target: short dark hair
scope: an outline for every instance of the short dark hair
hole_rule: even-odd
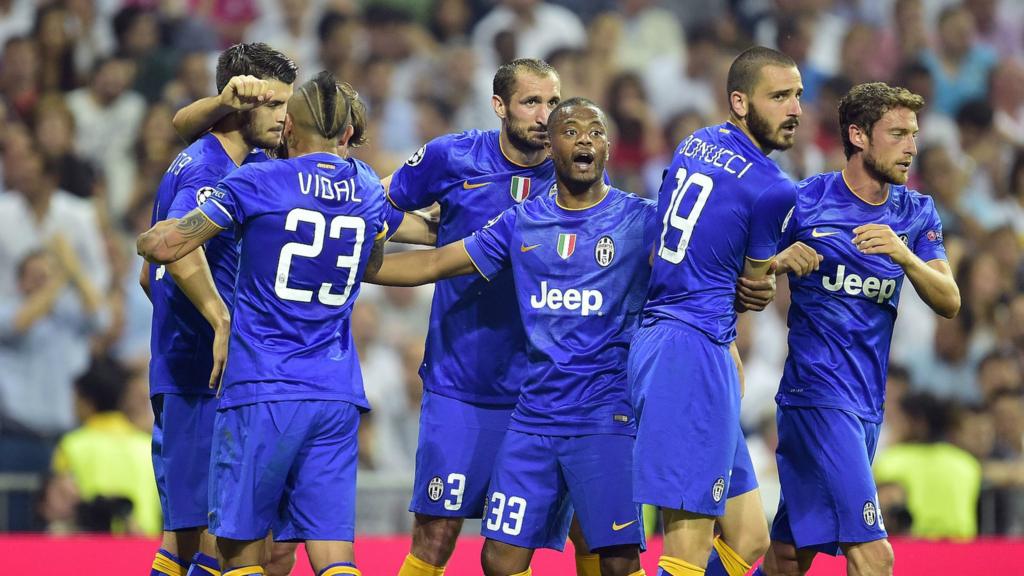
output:
[[[987,100],[983,99],[975,99],[962,104],[957,110],[955,114],[955,121],[958,127],[972,127],[981,130],[988,129],[993,125],[994,117],[994,110]]]
[[[119,362],[107,356],[101,356],[94,358],[88,370],[76,380],[75,388],[79,396],[89,401],[97,412],[117,411],[120,407],[123,396],[127,388],[130,375],[129,371]]]
[[[345,26],[350,20],[348,16],[340,12],[329,10],[321,17],[317,27],[317,35],[321,44],[330,39],[336,28]]]
[[[507,103],[510,99],[515,90],[518,74],[522,72],[528,72],[538,76],[553,75],[557,78],[558,74],[556,70],[544,60],[528,58],[519,58],[499,67],[493,79],[493,93]]]
[[[727,97],[734,92],[739,92],[750,95],[760,78],[762,69],[767,66],[775,66],[796,68],[798,64],[789,56],[776,50],[761,46],[753,46],[740,53],[733,61],[728,72],[726,87]]]
[[[548,116],[547,128],[549,133],[553,132],[557,124],[560,123],[567,110],[574,107],[588,107],[596,109],[600,114],[603,121],[607,124],[607,120],[604,111],[593,101],[584,97],[572,97],[559,103]]]
[[[352,120],[352,106],[350,100],[350,92],[346,91],[331,72],[325,70],[320,72],[312,79],[302,84],[293,96],[308,106],[309,117],[302,111],[289,109],[295,124],[305,129],[314,129],[323,138],[333,140],[343,133]]]
[[[839,106],[840,132],[847,160],[860,149],[849,140],[849,127],[855,125],[870,135],[872,128],[888,111],[899,108],[907,108],[916,113],[922,109],[925,103],[923,97],[904,88],[891,86],[882,82],[857,84],[840,99]]]
[[[216,74],[217,91],[221,92],[233,76],[250,75],[263,79],[273,79],[288,84],[294,83],[297,73],[297,66],[291,59],[264,43],[238,43],[223,51],[218,59]]]

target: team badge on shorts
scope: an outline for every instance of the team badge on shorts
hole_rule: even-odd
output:
[[[197,205],[201,205],[209,198],[214,195],[215,189],[212,187],[206,186],[197,190],[196,195],[196,201]]]
[[[597,241],[595,249],[595,258],[598,264],[603,267],[607,267],[613,260],[615,252],[614,242],[610,236],[603,236]]]
[[[427,493],[428,497],[431,501],[436,502],[440,500],[443,494],[444,488],[444,484],[440,476],[435,476],[430,481],[427,488]]]
[[[712,496],[713,500],[717,503],[721,501],[724,495],[725,491],[725,481],[723,477],[719,477],[713,485],[712,490]]]
[[[866,525],[870,526],[874,526],[876,522],[878,514],[877,513],[876,508],[873,502],[869,500],[870,501],[865,502],[863,509],[863,519]]]
[[[419,149],[407,160],[406,164],[411,167],[415,167],[417,165],[423,160],[425,154],[426,144]]]

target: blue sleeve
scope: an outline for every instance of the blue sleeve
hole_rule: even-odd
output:
[[[449,143],[446,136],[431,141],[416,152],[392,176],[388,191],[388,198],[394,206],[403,211],[417,210],[431,205],[439,201],[444,191],[442,184],[445,179],[448,162]]]
[[[648,254],[659,240],[661,228],[658,216],[657,204],[652,201],[645,200],[643,204],[644,208],[644,234],[643,239],[645,250]]]
[[[464,240],[466,250],[478,271],[485,279],[490,280],[498,272],[510,264],[509,247],[513,244],[512,237],[514,232],[518,206],[512,206],[490,222],[485,227]]]
[[[787,215],[794,206],[796,197],[796,191],[795,184],[788,180],[783,180],[764,191],[756,200],[751,209],[750,229],[746,254],[747,258],[760,261],[769,260],[777,253],[782,235],[783,223]]]
[[[248,204],[252,199],[257,197],[255,181],[250,175],[253,171],[245,168],[239,168],[217,183],[216,187],[203,191],[209,194],[204,202],[199,205],[200,210],[216,224],[222,228],[228,229],[236,225],[243,225],[246,220]]]
[[[931,198],[927,198],[923,206],[924,214],[923,225],[920,229],[911,247],[913,252],[925,262],[939,259],[943,260],[947,259],[943,241],[943,234],[941,221]]]
[[[383,209],[383,222],[385,226],[385,239],[390,240],[394,235],[402,223],[406,213],[398,209],[389,202],[385,201]]]
[[[207,199],[218,182],[223,176],[223,172],[208,164],[201,164],[197,166],[185,166],[177,191],[168,210],[167,218],[180,218],[193,210]]]

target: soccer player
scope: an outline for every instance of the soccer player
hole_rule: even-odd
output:
[[[494,463],[482,533],[487,537],[481,557],[485,575],[527,575],[535,547],[563,548],[574,509],[589,547],[600,555],[600,571],[606,576],[640,574],[639,548],[643,540],[639,509],[632,501],[631,461],[635,424],[626,389],[625,363],[629,339],[637,327],[649,273],[649,257],[656,229],[655,204],[606,185],[603,175],[609,149],[605,115],[589,100],[575,97],[558,105],[549,117],[547,141],[557,179],[557,192],[507,209],[477,233],[434,250],[409,252],[386,257],[379,272],[368,271],[367,281],[396,285],[416,285],[449,277],[476,273],[483,282],[494,281],[504,269],[511,272],[514,293],[527,341],[522,388]]]
[[[232,302],[239,250],[230,231],[178,261],[164,266],[143,265],[141,281],[153,301],[150,374],[150,390],[154,413],[153,462],[163,515],[163,540],[152,567],[152,575],[181,576],[193,564],[188,574],[216,573],[215,546],[207,531],[209,463],[216,403],[215,390],[225,359],[230,316],[226,302]],[[275,148],[280,140],[286,105],[297,72],[293,61],[265,44],[238,44],[221,53],[217,68],[217,87],[226,93],[228,84],[238,82],[238,75],[252,75],[271,87],[275,92],[256,107],[223,117],[209,132],[178,155],[162,179],[156,195],[152,223],[183,216],[207,200],[217,182],[244,162],[259,160],[261,155],[249,155],[254,148]]]
[[[262,540],[271,528],[278,540],[305,541],[311,564],[318,576],[360,574],[353,562],[357,433],[360,412],[368,410],[349,324],[349,315],[368,259],[382,255],[386,202],[378,176],[366,164],[334,154],[339,142],[345,146],[352,135],[351,103],[333,75],[324,71],[298,89],[289,100],[284,135],[290,159],[253,164],[235,170],[210,191],[208,200],[183,218],[163,221],[139,237],[138,252],[153,262],[171,262],[232,227],[239,231],[241,246],[230,347],[231,359],[226,367],[211,459],[210,520],[226,576],[261,574]]]
[[[777,397],[779,442],[776,453],[783,496],[772,529],[772,542],[763,570],[770,575],[806,574],[817,552],[846,554],[848,572],[864,576],[892,575],[893,553],[886,537],[871,468],[882,418],[889,350],[903,279],[908,277],[919,295],[937,313],[949,319],[957,314],[960,304],[959,292],[946,260],[941,223],[932,199],[906,187],[910,165],[917,152],[918,112],[925,103],[919,95],[881,83],[855,85],[839,102],[840,130],[847,161],[844,171],[817,175],[802,182],[783,242],[800,242],[825,257],[819,271],[790,279],[789,352]]]
[[[411,511],[415,514],[411,548],[399,576],[438,576],[444,572],[465,518],[482,518],[495,455],[503,438],[525,374],[526,344],[518,308],[508,305],[516,299],[510,270],[501,271],[489,280],[465,276],[438,281],[435,288],[421,374],[424,384]],[[493,79],[492,106],[501,123],[500,129],[445,135],[426,144],[384,182],[390,202],[403,211],[416,210],[439,204],[442,210],[437,235],[439,245],[451,244],[477,230],[506,209],[531,198],[549,194],[554,186],[554,169],[545,149],[548,116],[560,100],[560,80],[555,70],[542,60],[518,59],[499,67]],[[586,547],[576,539],[577,563],[589,576],[598,574],[597,556],[578,553]]]
[[[660,235],[654,253],[648,302],[629,352],[629,376],[638,425],[634,463],[635,501],[662,507],[666,536],[658,573],[678,576],[704,573],[714,541],[714,522],[726,513],[726,495],[737,495],[729,503],[748,510],[729,510],[734,517],[753,517],[749,510],[760,507],[759,497],[753,489],[740,496],[733,488],[754,488],[753,474],[735,474],[734,470],[750,467],[739,425],[740,387],[736,363],[734,302],[738,277],[761,278],[768,272],[779,242],[783,221],[794,202],[795,186],[766,154],[791,147],[799,120],[802,85],[796,65],[788,56],[767,48],[753,47],[740,54],[730,66],[727,83],[731,120],[698,131],[679,144],[659,196]],[[743,574],[750,563],[719,544],[719,555],[729,574]]]

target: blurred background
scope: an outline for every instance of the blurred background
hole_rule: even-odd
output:
[[[673,147],[695,128],[725,120],[725,76],[733,56],[753,42],[778,48],[798,61],[805,85],[803,116],[795,148],[774,157],[796,180],[844,165],[837,119],[837,99],[855,83],[882,80],[907,87],[926,98],[911,186],[934,197],[943,221],[946,245],[964,303],[954,321],[935,317],[905,282],[892,352],[885,425],[875,464],[882,508],[889,533],[934,538],[1024,534],[1024,292],[1024,3],[1012,0],[60,0],[0,0],[0,531],[159,533],[160,519],[148,448],[153,417],[146,388],[151,306],[136,282],[141,261],[134,254],[134,237],[149,226],[154,192],[165,169],[184,146],[169,122],[179,107],[214,92],[213,68],[218,51],[238,41],[263,41],[289,54],[300,66],[300,82],[326,67],[358,88],[370,112],[369,144],[354,154],[387,176],[424,142],[448,132],[499,127],[489,104],[496,65],[522,56],[546,58],[562,75],[562,97],[585,95],[604,106],[615,126],[610,175],[615,186],[654,198]],[[406,533],[421,386],[418,378],[432,290],[364,287],[352,321],[372,412],[363,418],[358,526],[361,533]],[[782,280],[772,309],[741,317],[740,341],[747,377],[743,422],[770,518],[778,501],[773,399],[786,353],[787,288]]]

